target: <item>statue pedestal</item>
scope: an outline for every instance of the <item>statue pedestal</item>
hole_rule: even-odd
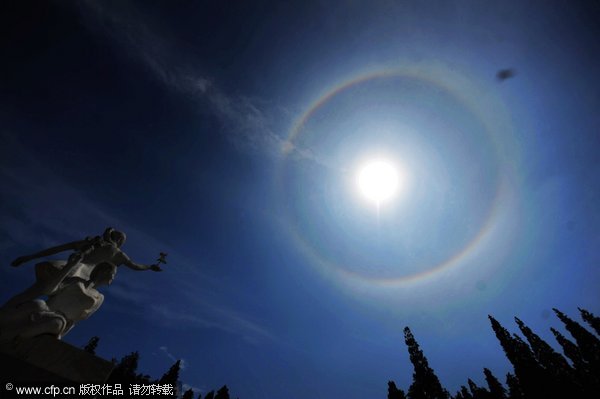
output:
[[[17,343],[0,343],[0,372],[3,382],[68,382],[101,384],[105,382],[114,367],[113,363],[98,357],[48,335],[43,335],[37,337],[21,341]]]

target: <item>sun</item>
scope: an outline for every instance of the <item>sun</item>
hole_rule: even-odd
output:
[[[364,164],[359,170],[357,177],[357,185],[362,195],[367,199],[379,206],[379,205],[392,199],[399,189],[400,181],[400,176],[396,167],[391,161],[384,159],[372,159]]]

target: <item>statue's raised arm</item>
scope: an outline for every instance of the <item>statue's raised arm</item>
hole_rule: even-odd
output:
[[[90,243],[90,239],[84,239],[86,240],[75,241],[64,244],[46,249],[38,252],[34,254],[23,256],[17,258],[11,262],[11,266],[16,267],[20,266],[22,264],[32,260],[53,255],[62,252],[72,250],[78,251],[80,250]]]
[[[134,262],[123,252],[122,253],[122,263],[118,263],[124,265],[134,270],[139,271],[149,270],[156,271],[162,271],[162,270],[158,264],[147,265],[141,264]]]

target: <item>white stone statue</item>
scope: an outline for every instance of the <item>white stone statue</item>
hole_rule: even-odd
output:
[[[26,290],[12,298],[0,308],[0,342],[32,337],[43,334],[50,334],[60,339],[79,321],[85,319],[95,312],[103,303],[104,297],[96,288],[102,285],[108,285],[114,280],[118,265],[125,265],[135,270],[144,270],[163,271],[158,264],[165,263],[166,254],[161,253],[157,264],[147,266],[135,263],[120,249],[126,238],[124,233],[107,228],[102,237],[89,238],[47,249],[32,255],[18,258],[12,262],[12,266],[18,266],[27,261],[69,250],[75,251],[67,261],[47,261],[36,264],[36,282]],[[42,296],[47,296],[46,300],[41,299]]]

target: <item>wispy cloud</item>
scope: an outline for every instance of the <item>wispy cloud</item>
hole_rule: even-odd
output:
[[[97,34],[111,39],[120,49],[124,55],[134,57],[150,70],[155,77],[169,89],[174,90],[205,107],[208,106],[223,126],[231,143],[240,148],[280,153],[286,141],[275,133],[267,110],[259,105],[260,101],[254,100],[248,97],[230,95],[221,90],[209,75],[197,72],[200,68],[195,61],[191,67],[192,61],[181,56],[185,51],[180,51],[174,43],[169,42],[147,15],[144,15],[130,4],[123,2],[109,4],[92,1],[82,2],[80,8],[87,27]]]
[[[245,341],[255,344],[261,339],[274,339],[274,337],[270,332],[233,309],[212,304],[206,306],[210,306],[210,313],[185,311],[174,308],[166,304],[150,305],[151,312],[148,316],[165,323],[174,324],[182,323],[200,328],[212,328],[236,335],[241,335]]]
[[[287,156],[297,159],[307,160],[329,168],[336,168],[335,163],[321,155],[317,156],[311,149],[302,147],[286,139],[286,134],[279,134],[275,125],[275,113],[289,122],[289,112],[283,108],[270,106],[268,102],[247,96],[227,94],[208,73],[197,72],[202,69],[201,62],[185,58],[194,53],[188,49],[180,49],[176,44],[165,39],[166,35],[157,26],[158,24],[126,2],[108,3],[89,1],[79,3],[87,27],[97,34],[111,39],[120,49],[124,55],[135,58],[151,71],[153,76],[169,89],[177,92],[195,102],[204,109],[208,108],[220,122],[229,142],[240,150],[265,153],[276,157]]]

